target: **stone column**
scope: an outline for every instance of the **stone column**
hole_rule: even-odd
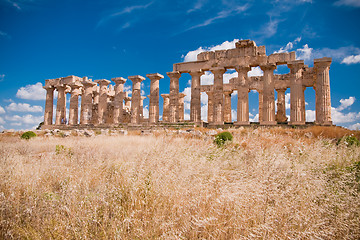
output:
[[[145,98],[146,100],[146,96],[141,96],[140,105],[140,109],[139,107],[140,113],[140,119],[144,119],[143,112],[143,108],[144,110],[143,106],[143,102]]]
[[[248,101],[249,86],[247,73],[252,69],[248,66],[240,66],[236,68],[236,70],[238,72],[238,76],[237,81],[235,85],[236,88],[238,93],[237,114],[237,122],[233,123],[236,125],[248,125],[250,124],[249,119],[249,99]]]
[[[332,125],[331,112],[330,84],[329,72],[332,59],[324,57],[324,58],[314,60],[314,66],[316,77],[315,87],[316,93],[316,123],[322,125]]]
[[[92,100],[94,87],[97,84],[93,82],[86,77],[84,77],[82,82],[83,88],[83,93],[81,99],[81,111],[80,122],[82,125],[86,125],[91,123],[92,119],[93,109],[93,98]]]
[[[208,95],[208,114],[207,119],[208,123],[212,123],[214,121],[213,114],[214,110],[213,99],[213,93],[212,91],[209,91],[205,93]]]
[[[278,123],[282,123],[287,121],[286,113],[285,98],[285,93],[286,89],[282,88],[284,89],[277,89],[277,107],[276,120]]]
[[[214,110],[213,115],[213,125],[222,125],[224,124],[224,120],[223,116],[224,112],[223,107],[223,74],[225,73],[225,69],[223,68],[213,68],[209,70],[214,74],[213,102],[214,106],[213,105]]]
[[[169,76],[170,80],[170,93],[169,97],[170,97],[169,117],[169,122],[173,122],[172,123],[180,121],[179,120],[178,102],[179,90],[179,78],[181,77],[181,73],[177,72],[168,72],[167,75]]]
[[[302,113],[303,109],[302,103],[303,105],[305,103],[301,100],[304,99],[304,94],[302,80],[302,73],[304,65],[304,62],[301,60],[296,60],[298,61],[294,61],[288,62],[288,66],[290,69],[290,92],[291,90],[290,99],[290,120],[289,124],[292,125],[303,125],[305,124],[305,120],[303,112]]]
[[[231,95],[233,91],[224,91],[224,122],[226,122],[228,123],[232,122],[231,110]]]
[[[263,120],[263,116],[262,118],[263,114],[263,95],[262,91],[258,91],[259,95],[259,122],[262,122]]]
[[[114,78],[110,79],[115,83],[115,90],[114,103],[113,122],[116,125],[122,122],[123,118],[123,110],[124,90],[124,84],[126,81],[126,79],[121,77],[116,77],[118,78]]]
[[[273,71],[277,68],[275,64],[268,64],[266,65],[261,65],[260,67],[264,73],[263,80],[264,78],[263,93],[263,107],[262,114],[263,112],[262,121],[259,123],[262,125],[276,125],[275,116],[275,102],[274,93],[275,87],[273,75]]]
[[[200,123],[201,121],[201,94],[200,90],[201,84],[201,76],[205,73],[201,70],[197,71],[191,71],[190,74],[192,78],[191,85],[191,93],[190,112],[190,121],[196,123]]]
[[[151,80],[150,84],[150,88],[149,107],[149,123],[154,124],[158,122],[159,120],[159,80],[163,78],[164,78],[164,76],[158,73],[154,73],[156,74],[147,74],[146,76]]]
[[[169,122],[169,109],[170,101],[169,94],[161,94],[161,95],[163,98],[164,99],[163,104],[163,112],[162,121],[165,122]]]
[[[71,90],[70,104],[69,113],[69,125],[77,125],[78,123],[78,113],[79,95],[81,94],[81,90],[82,84],[78,82],[75,82],[70,84]]]
[[[127,96],[124,98],[125,106],[129,111],[131,108],[131,100],[132,98]]]
[[[46,99],[44,117],[44,126],[52,125],[53,113],[53,102],[54,90],[54,86],[48,85],[46,81],[46,83],[44,87],[43,87],[46,91]],[[47,81],[49,80],[45,80]]]
[[[130,76],[127,78],[133,82],[132,90],[131,111],[131,124],[136,125],[140,124],[140,116],[141,112],[140,108],[141,98],[141,82],[146,79],[145,78],[139,75],[134,75],[136,76]]]
[[[100,79],[102,80],[95,80],[96,83],[98,83],[100,88],[99,93],[98,113],[97,120],[97,124],[105,124],[106,118],[106,113],[108,102],[107,104],[108,96],[108,91],[107,86],[109,85],[110,81],[105,79]]]
[[[179,93],[179,98],[178,96],[179,102],[178,104],[179,108],[178,106],[179,112],[179,122],[184,122],[184,97],[187,95],[183,93]]]
[[[57,125],[66,124],[66,93],[65,93],[67,86],[63,84],[60,84],[56,86],[56,88],[58,92],[57,104],[56,113],[56,117],[55,124]]]

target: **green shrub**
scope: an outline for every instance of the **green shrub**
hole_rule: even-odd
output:
[[[233,137],[231,133],[226,131],[220,133],[215,136],[214,143],[219,147],[223,146],[226,142],[232,141]]]
[[[342,138],[338,140],[337,144],[338,146],[341,142],[342,143],[349,147],[352,146],[360,146],[360,141],[354,136],[346,136],[342,137]]]
[[[27,140],[33,137],[34,137],[38,136],[32,131],[28,131],[24,133],[21,135],[22,140],[23,139],[27,139]]]

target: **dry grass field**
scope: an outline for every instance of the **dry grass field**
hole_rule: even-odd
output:
[[[0,135],[0,239],[360,239],[360,147],[348,146],[343,143],[337,145],[335,139],[348,134],[360,135],[359,131],[353,132],[339,128],[323,128],[315,127],[307,130],[287,129],[255,129],[230,130],[234,136],[233,142],[220,148],[213,144],[213,138],[205,134],[198,136],[184,135],[164,132],[146,136],[131,134],[124,136],[69,137],[65,138],[40,136],[25,141],[16,136]]]

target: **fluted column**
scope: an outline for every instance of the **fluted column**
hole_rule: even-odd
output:
[[[248,96],[249,90],[249,86],[247,73],[252,69],[248,66],[240,66],[235,69],[238,73],[238,77],[235,85],[238,93],[237,112],[237,122],[233,123],[236,125],[248,125],[250,124],[249,119],[249,100]]]
[[[179,98],[178,96],[179,102],[178,104],[179,108],[178,106],[179,112],[179,122],[183,122],[184,120],[184,97],[187,95],[183,93],[179,93]]]
[[[163,78],[164,78],[164,76],[158,73],[154,73],[156,74],[149,74],[145,75],[150,79],[150,88],[149,107],[149,123],[154,124],[154,123],[158,123],[159,119],[159,80]]]
[[[146,96],[141,96],[140,102],[140,106],[139,111],[140,109],[140,119],[144,119],[143,112],[144,107],[143,106],[143,102],[146,98]]]
[[[261,65],[260,67],[264,73],[263,80],[264,78],[263,93],[263,111],[262,109],[263,114],[262,118],[263,118],[260,124],[265,125],[276,125],[275,116],[275,102],[274,93],[275,87],[273,75],[273,71],[277,68],[275,64],[268,64],[266,65]]]
[[[107,86],[109,85],[110,81],[105,79],[100,79],[102,80],[95,80],[96,83],[98,83],[100,88],[99,93],[98,113],[97,116],[97,124],[105,124],[106,119],[106,115],[108,95],[108,91]]]
[[[46,80],[46,82],[45,86],[43,87],[46,91],[46,100],[45,104],[44,121],[44,126],[51,125],[52,125],[53,115],[53,104],[54,88],[55,90],[54,86],[48,84],[48,81],[50,80]]]
[[[314,60],[314,66],[316,77],[315,89],[316,91],[316,123],[322,125],[332,125],[331,112],[331,108],[330,85],[330,81],[329,72],[332,59],[324,57],[324,58]]]
[[[263,95],[262,91],[258,91],[259,97],[258,95],[259,99],[259,122],[262,122],[263,120]]]
[[[179,92],[179,78],[181,77],[181,73],[177,72],[168,72],[167,75],[169,76],[170,80],[170,93],[169,97],[170,97],[169,117],[169,122],[178,122],[179,120],[178,100]]]
[[[191,71],[190,74],[192,78],[191,83],[191,93],[190,112],[190,120],[191,122],[200,123],[201,121],[201,94],[200,90],[201,84],[201,76],[205,73],[201,70],[197,71]]]
[[[136,125],[140,124],[140,116],[141,112],[140,108],[141,100],[141,82],[146,79],[145,78],[139,75],[134,75],[136,76],[129,76],[128,79],[132,81],[133,85],[132,87],[131,108],[131,124]]]
[[[83,86],[83,93],[81,99],[81,110],[80,123],[83,125],[91,124],[93,112],[93,98],[92,100],[94,87],[97,84],[93,82],[86,77],[84,77],[82,82]]]
[[[56,86],[56,88],[58,92],[57,104],[56,113],[56,117],[55,124],[57,125],[66,124],[66,95],[65,91],[67,87],[67,86],[63,84],[60,84]]]
[[[303,110],[303,106],[301,106],[305,103],[301,100],[304,99],[304,94],[302,80],[302,73],[304,65],[304,62],[301,60],[296,60],[298,61],[294,61],[288,62],[288,66],[290,69],[290,93],[291,91],[290,98],[290,120],[289,124],[294,125],[303,125],[305,124],[305,120]]]
[[[232,122],[231,110],[231,95],[233,91],[224,91],[224,122],[226,122],[228,123]]]
[[[225,69],[223,68],[213,68],[209,70],[214,74],[213,101],[214,107],[213,105],[214,110],[213,115],[213,125],[223,125],[224,123],[223,112],[224,114],[223,97],[223,74],[225,73]]]
[[[212,123],[214,120],[213,115],[214,110],[213,99],[213,93],[212,91],[209,91],[205,93],[208,95],[208,110],[207,119],[208,123]]]
[[[69,110],[69,125],[77,125],[78,123],[78,113],[79,95],[81,94],[81,90],[82,84],[77,82],[75,82],[70,85],[71,89],[70,105]]]
[[[121,77],[116,77],[118,78],[112,78],[112,80],[115,84],[115,88],[114,105],[113,122],[114,124],[118,124],[122,122],[123,118],[123,102],[125,94],[124,93],[124,84],[126,81],[126,79]]]
[[[286,113],[285,98],[285,93],[286,89],[282,88],[284,89],[277,89],[277,107],[276,120],[278,123],[282,123],[287,121]]]
[[[162,95],[164,101],[163,102],[163,110],[162,121],[165,122],[169,122],[169,109],[170,101],[169,94],[161,94],[161,97]]]

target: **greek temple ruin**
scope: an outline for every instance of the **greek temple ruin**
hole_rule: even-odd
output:
[[[297,60],[294,52],[276,53],[266,56],[265,46],[256,46],[255,42],[250,40],[241,40],[236,43],[236,48],[232,49],[203,52],[197,55],[197,61],[177,63],[173,65],[173,71],[166,74],[170,79],[170,93],[161,95],[163,102],[162,120],[160,122],[159,101],[160,97],[159,82],[165,77],[158,73],[145,75],[150,79],[149,118],[143,118],[143,101],[146,97],[141,95],[141,82],[145,80],[144,76],[137,75],[127,77],[132,83],[132,93],[130,98],[124,88],[124,84],[128,80],[120,76],[110,80],[102,79],[93,81],[87,77],[71,76],[45,80],[46,101],[43,127],[80,126],[154,126],[166,123],[179,124],[186,122],[196,125],[204,125],[201,116],[201,92],[205,92],[208,96],[208,109],[207,126],[220,126],[226,124],[232,124],[238,126],[249,125],[249,91],[254,90],[259,93],[259,125],[273,125],[286,123],[290,125],[305,125],[305,97],[304,92],[307,87],[312,87],[315,91],[316,118],[314,124],[323,125],[332,125],[329,71],[332,59],[327,57],[315,59],[313,68],[305,65],[303,60]],[[179,79],[183,73],[189,73],[191,77],[191,87],[190,120],[184,120],[184,100],[185,94],[179,92]],[[232,122],[231,115],[231,93],[237,90],[237,121]],[[201,85],[201,77],[207,70],[214,74],[214,85]],[[229,83],[224,84],[223,80],[224,72],[233,69],[237,71],[238,77],[230,79]],[[290,119],[286,117],[285,98],[285,91],[290,88]],[[260,67],[263,72],[263,76],[249,77],[248,73],[252,67]],[[285,65],[290,69],[290,73],[278,75],[273,72],[280,65]],[[68,115],[66,109],[66,94],[70,92],[70,103]],[[55,121],[53,109],[55,89],[57,93]],[[277,94],[277,112],[275,106],[275,90]],[[79,115],[79,96],[81,96],[80,111]],[[111,80],[115,85],[110,85]]]

